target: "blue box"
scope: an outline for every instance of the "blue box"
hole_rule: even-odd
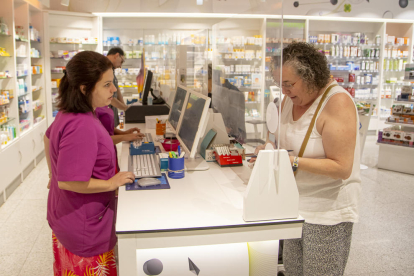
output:
[[[136,147],[133,146],[133,142],[131,142],[130,145],[130,155],[137,155],[150,154],[154,154],[155,152],[154,142],[142,142],[141,146],[136,148]]]

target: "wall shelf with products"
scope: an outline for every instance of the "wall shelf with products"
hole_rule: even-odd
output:
[[[46,129],[46,122],[38,124],[34,129],[33,112],[31,105],[33,100],[31,91],[33,86],[32,80],[32,62],[36,61],[36,65],[41,63],[42,59],[40,53],[44,52],[41,42],[32,42],[31,35],[35,29],[41,32],[43,28],[42,18],[36,19],[35,14],[43,15],[43,12],[25,1],[3,0],[0,12],[0,56],[9,55],[11,58],[3,59],[0,65],[0,103],[8,98],[9,104],[0,106],[0,173],[2,177],[0,184],[0,202],[9,197],[11,192],[15,189],[20,182],[41,159],[44,151],[43,141],[43,135]],[[44,78],[39,74],[33,81],[39,82],[44,86]],[[35,96],[42,97],[42,91],[38,91]],[[40,22],[38,28],[36,21]],[[31,59],[36,56],[40,58]],[[13,81],[8,80],[15,77]],[[39,115],[42,111],[37,111]]]
[[[314,44],[320,51],[326,55],[330,65],[331,73],[340,85],[343,85],[356,100],[364,100],[369,99],[376,102],[373,109],[374,111],[369,123],[369,130],[379,130],[380,121],[377,115],[379,103],[380,87],[382,80],[383,73],[382,69],[383,65],[382,59],[384,48],[383,40],[385,33],[385,22],[370,22],[362,21],[360,23],[356,17],[345,24],[340,20],[336,22],[329,20],[329,24],[323,19],[309,19],[309,42]],[[339,66],[341,70],[337,70]]]

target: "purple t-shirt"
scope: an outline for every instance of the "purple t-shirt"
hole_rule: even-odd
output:
[[[100,107],[95,109],[95,113],[97,117],[108,132],[110,136],[114,136],[114,113],[112,109],[108,106],[104,106],[106,107]],[[118,173],[120,170],[119,166],[117,161],[116,166]],[[117,149],[115,145],[114,146],[115,151],[116,157],[117,155]]]
[[[83,194],[60,189],[57,181],[88,181],[92,178],[107,180],[115,175],[116,157],[112,140],[98,119],[91,113],[84,114],[80,113],[67,113],[59,112],[46,134],[50,141],[49,147],[52,171],[51,185],[48,198],[47,219],[58,240],[72,253],[84,257],[89,257],[98,255],[113,249],[117,240],[115,232],[115,214],[116,208],[115,191],[90,194]]]
[[[110,136],[113,136],[114,134],[114,113],[112,109],[107,106],[103,107],[100,107],[95,109],[95,113],[97,117],[108,132]]]

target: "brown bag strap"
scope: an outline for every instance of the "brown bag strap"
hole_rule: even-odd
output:
[[[313,117],[310,124],[305,137],[302,144],[299,152],[298,157],[302,157],[304,153],[308,142],[312,131],[316,121],[316,119],[321,108],[326,98],[330,91],[333,87],[337,86],[337,84],[332,84],[334,85],[329,86],[325,92],[324,93],[320,101]],[[296,176],[297,171],[296,169],[295,174]]]

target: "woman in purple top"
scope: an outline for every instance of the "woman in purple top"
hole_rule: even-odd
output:
[[[108,59],[102,55],[91,51],[85,51],[76,55],[68,62],[65,74],[61,81],[59,88],[58,106],[59,112],[54,121],[47,131],[44,140],[50,175],[50,189],[48,199],[47,219],[53,231],[54,265],[54,275],[60,275],[69,274],[86,275],[105,272],[105,275],[116,275],[116,267],[113,249],[116,243],[115,226],[115,190],[122,185],[134,182],[134,175],[130,172],[122,172],[115,174],[116,162],[116,157],[112,139],[95,115],[95,109],[109,105],[116,89],[113,83],[113,74],[112,65]]]
[[[114,127],[114,111],[108,106],[100,107],[96,108],[95,113],[97,117],[108,132],[111,137],[114,145],[124,141],[128,142],[136,140],[141,138],[146,135],[142,134],[138,128],[132,128],[125,131],[120,130]],[[118,161],[116,167],[118,173],[119,170]],[[116,146],[114,146],[115,150],[115,153],[117,153]]]

